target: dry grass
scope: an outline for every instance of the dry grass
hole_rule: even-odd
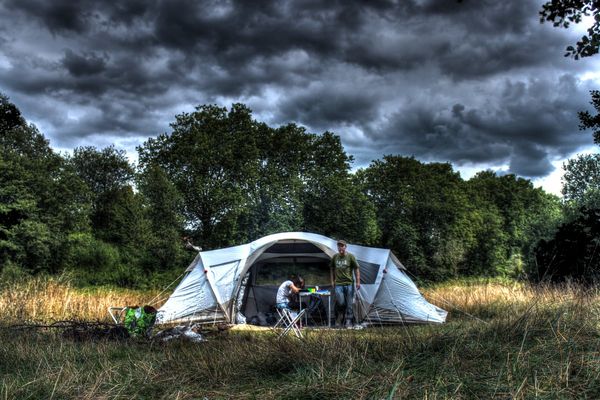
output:
[[[114,342],[105,341],[73,342],[54,332],[16,332],[0,328],[0,398],[159,399],[279,399],[283,398],[346,399],[455,399],[600,398],[600,297],[597,290],[572,286],[535,288],[522,284],[478,281],[448,284],[425,289],[424,294],[433,302],[451,312],[448,324],[402,327],[371,328],[360,331],[307,331],[306,340],[275,340],[271,333],[234,331],[216,332],[201,344],[180,342],[156,343],[134,341]],[[3,288],[0,294],[0,308],[18,302],[24,305],[22,312],[10,314],[12,321],[22,315],[29,319],[103,319],[108,305],[146,302],[156,294],[114,290],[81,290],[56,280],[37,280]]]
[[[517,282],[481,281],[470,282],[469,281],[443,285],[424,290],[424,295],[441,302],[440,306],[444,306],[443,303],[449,304],[462,309],[471,310],[494,303],[522,303],[530,301],[535,297],[535,292],[527,285]]]
[[[147,303],[160,293],[156,291],[140,291],[110,288],[98,288],[82,289],[76,288],[68,282],[60,279],[43,277],[44,278],[34,278],[0,287],[0,310],[2,310],[2,321],[6,323],[25,322],[23,321],[51,322],[61,320],[78,320],[97,321],[108,320],[107,308],[111,306],[128,306],[149,304]]]
[[[600,291],[596,288],[588,288],[573,284],[553,285],[531,285],[523,282],[490,280],[477,280],[453,282],[425,289],[422,292],[429,301],[450,312],[449,318],[467,318],[478,317],[486,319],[495,317],[502,313],[520,313],[533,308],[551,310],[569,303],[585,303],[591,306],[600,302]]]
[[[119,288],[76,288],[66,279],[46,277],[40,277],[0,287],[0,307],[3,311],[2,321],[51,321],[72,319],[97,321],[106,319],[108,306],[127,306],[151,304],[157,306],[167,298],[170,292],[130,290]],[[600,298],[600,293],[597,289],[583,288],[577,285],[549,286],[533,286],[519,282],[486,281],[485,280],[454,282],[423,289],[422,292],[429,301],[450,312],[450,318],[476,316],[489,317],[497,311],[525,309],[534,304],[538,307],[551,308],[567,302],[580,301],[594,302]]]

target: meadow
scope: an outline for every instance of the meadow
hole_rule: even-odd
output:
[[[5,399],[402,399],[441,399],[600,398],[600,294],[597,290],[570,285],[558,287],[534,287],[521,283],[493,281],[459,281],[421,289],[428,300],[450,312],[447,324],[397,327],[372,327],[361,330],[306,330],[306,339],[301,341],[293,337],[278,340],[270,331],[209,330],[204,342],[90,339],[78,340],[64,336],[59,329],[14,329],[16,323],[46,324],[61,320],[108,321],[107,306],[143,304],[159,295],[159,291],[137,291],[117,289],[79,289],[62,279],[38,278],[2,286],[0,290],[0,398]]]

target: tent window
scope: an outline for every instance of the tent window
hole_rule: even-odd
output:
[[[288,257],[282,257],[258,264],[256,272],[255,285],[269,285],[278,286],[284,281],[290,278],[291,275],[300,274],[305,280],[307,286],[311,286],[318,285],[322,286],[329,285],[329,272],[328,261],[324,259],[314,258]]]
[[[379,265],[360,260],[357,260],[360,268],[361,280],[361,284],[374,284],[379,270]]]
[[[270,253],[283,254],[306,254],[313,253],[318,254],[323,252],[318,247],[311,243],[304,242],[300,242],[284,243],[279,242],[272,245],[266,252]]]

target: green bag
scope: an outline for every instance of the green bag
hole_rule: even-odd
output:
[[[155,321],[156,319],[156,311],[153,307],[147,306],[134,308],[130,306],[126,308],[124,319],[124,326],[132,337],[149,337]]]

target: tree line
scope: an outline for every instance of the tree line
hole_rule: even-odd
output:
[[[139,161],[134,166],[123,151],[112,146],[100,149],[91,146],[75,148],[71,155],[57,154],[42,133],[25,120],[16,106],[3,95],[0,99],[0,262],[2,276],[69,271],[82,284],[110,284],[133,286],[164,283],[164,278],[178,275],[193,256],[184,250],[181,237],[187,237],[206,250],[249,242],[268,234],[285,231],[309,231],[359,244],[390,248],[414,275],[423,280],[436,281],[465,276],[539,277],[540,243],[550,243],[568,214],[560,200],[520,177],[483,171],[466,181],[447,163],[423,163],[411,157],[388,155],[352,173],[352,156],[346,153],[338,136],[330,132],[314,134],[295,124],[272,127],[253,118],[251,110],[241,103],[228,109],[212,105],[199,106],[193,112],[176,115],[169,132],[150,138],[137,148]]]

